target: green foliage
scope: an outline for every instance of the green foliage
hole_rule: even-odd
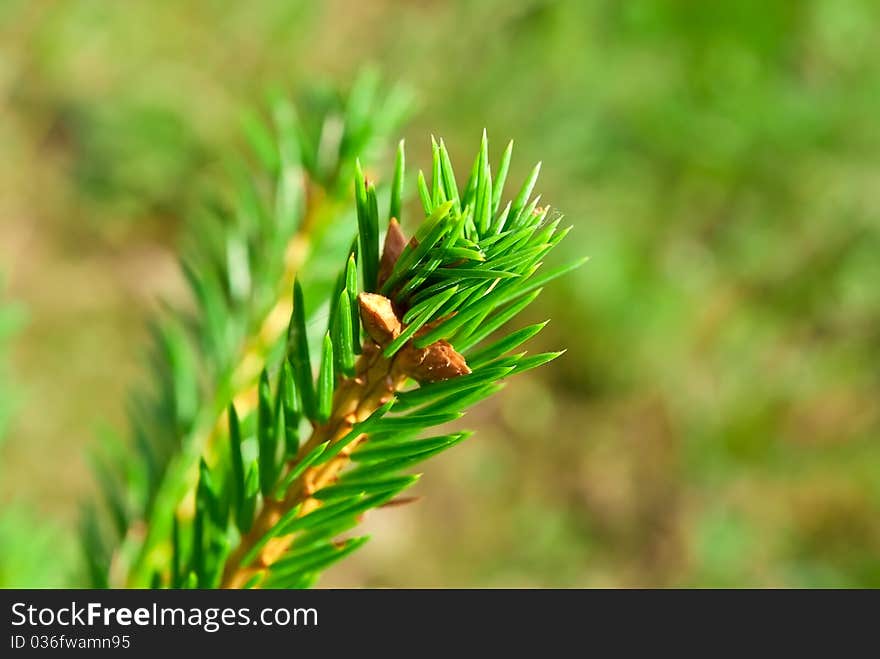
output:
[[[371,154],[371,141],[382,136],[370,124],[393,126],[401,112],[397,95],[379,107],[374,77],[367,73],[317,132],[309,134],[310,119],[298,119],[291,104],[279,97],[272,104],[272,129],[249,115],[244,128],[253,148],[253,165],[234,167],[235,198],[220,198],[199,216],[182,264],[196,304],[195,312],[168,313],[154,325],[153,390],[133,396],[131,419],[135,452],[131,457],[111,441],[97,460],[105,514],[90,506],[83,517],[83,541],[93,585],[238,586],[300,586],[313,584],[320,570],[358,547],[364,541],[338,543],[337,536],[367,510],[385,504],[417,481],[401,471],[463,440],[465,433],[420,440],[424,430],[460,417],[464,409],[498,390],[497,380],[547,361],[558,353],[529,357],[506,354],[544,326],[517,331],[485,347],[477,345],[535,298],[540,286],[577,264],[544,274],[542,260],[564,235],[532,196],[537,168],[510,205],[499,211],[501,193],[494,195],[485,132],[469,181],[459,189],[444,141],[432,143],[432,178],[424,219],[399,254],[380,253],[379,197],[387,198],[388,218],[402,219],[406,175],[403,142],[399,144],[388,191],[366,177],[358,156]],[[399,317],[393,336],[381,340],[367,321],[359,294],[380,291]],[[250,574],[249,561],[282,542],[283,550],[268,573]],[[363,417],[349,423],[345,406],[368,372],[379,380],[362,386],[355,408]],[[341,120],[336,159],[329,160],[325,129]],[[383,441],[387,449],[357,457],[367,437]],[[315,309],[327,308],[326,330],[318,336]],[[512,157],[509,146],[498,169],[504,176]],[[353,451],[358,467],[338,474]],[[477,347],[474,372],[462,364]],[[381,397],[377,392],[391,379],[399,382]],[[325,264],[334,258],[341,266],[335,276]],[[327,473],[314,492],[309,478]],[[385,374],[372,374],[377,359]],[[356,238],[348,222],[356,216]]]
[[[299,269],[308,264],[310,273],[309,289],[322,297],[330,287],[325,264],[340,250],[349,211],[344,204],[358,155],[375,155],[377,146],[406,113],[407,95],[396,89],[382,95],[375,74],[367,72],[355,84],[349,95],[325,95],[309,115],[298,117],[290,100],[276,94],[267,118],[249,116],[244,129],[253,149],[250,157],[231,166],[232,198],[217,194],[193,219],[193,229],[185,245],[182,266],[192,293],[196,311],[171,311],[154,322],[150,386],[134,393],[129,407],[132,454],[112,448],[99,458],[105,478],[102,503],[87,505],[112,512],[113,525],[101,510],[87,510],[81,531],[94,585],[147,585],[156,567],[169,553],[175,511],[184,499],[194,497],[200,456],[210,460],[221,451],[216,437],[218,420],[235,396],[252,390],[259,403],[258,441],[261,465],[252,462],[254,447],[249,438],[256,422],[244,417],[241,432],[245,491],[255,481],[267,492],[271,478],[271,451],[295,450],[299,411],[313,417],[318,404],[311,378],[306,340],[311,313],[306,313],[299,284],[294,289],[294,313],[288,334],[302,348],[290,362],[293,378],[285,381],[285,395],[269,404],[265,377],[259,387],[254,362],[275,370],[285,334],[277,319],[290,308],[290,287]],[[236,509],[243,523],[250,500],[246,494]],[[209,504],[210,487],[194,505]],[[278,432],[277,423],[290,425],[288,432]],[[214,485],[226,492],[224,481]],[[110,574],[111,561],[119,572]]]
[[[391,252],[396,237],[389,235],[380,255],[378,187],[355,163],[353,188],[358,230],[353,250],[341,256],[335,284],[319,293],[330,307],[325,332],[319,341],[311,341],[303,274],[293,282],[293,302],[287,331],[269,351],[256,388],[256,407],[225,402],[227,439],[221,452],[207,450],[199,465],[192,517],[187,515],[185,495],[175,502],[167,553],[155,554],[150,564],[151,582],[171,587],[301,587],[313,584],[323,569],[362,545],[366,538],[338,539],[367,511],[390,502],[419,479],[405,472],[416,464],[463,441],[469,433],[422,437],[432,427],[460,418],[466,408],[500,389],[499,380],[553,359],[561,353],[534,355],[509,352],[539,332],[547,323],[526,327],[489,342],[489,336],[536,298],[542,286],[579,263],[543,273],[542,260],[564,235],[532,196],[537,167],[509,206],[499,210],[502,194],[494,194],[485,133],[469,181],[459,189],[445,144],[433,142],[431,187],[425,217],[398,255]],[[401,216],[405,174],[403,144],[397,152],[389,200],[389,220]],[[370,300],[384,301],[394,322],[370,308]],[[202,315],[208,319],[214,308],[206,296],[200,298]],[[498,168],[503,180],[512,154],[509,146]],[[259,141],[267,165],[271,151],[268,139]],[[305,420],[313,430],[303,445],[300,434]],[[312,369],[313,353],[318,355],[317,377]],[[259,554],[268,569],[253,565]],[[379,289],[385,296],[361,297]],[[124,512],[116,525],[125,528]],[[241,392],[226,393],[227,402]]]

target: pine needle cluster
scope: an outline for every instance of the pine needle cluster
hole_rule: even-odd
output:
[[[148,585],[177,588],[299,588],[311,586],[326,567],[354,551],[368,539],[353,532],[365,511],[412,501],[405,493],[420,477],[412,468],[467,439],[469,432],[436,432],[435,427],[457,420],[471,406],[500,390],[505,379],[552,361],[560,352],[530,354],[522,346],[544,328],[545,322],[508,331],[508,324],[540,294],[543,286],[580,263],[547,270],[542,262],[568,232],[534,193],[540,166],[504,201],[512,143],[492,169],[485,132],[467,178],[460,185],[444,142],[431,139],[431,172],[415,177],[418,204],[405,205],[407,176],[404,143],[399,144],[389,178],[382,185],[364,172],[372,141],[387,135],[401,104],[379,107],[373,80],[357,84],[334,123],[325,115],[318,132],[310,135],[286,102],[274,105],[274,133],[252,120],[248,131],[262,169],[272,183],[263,189],[251,178],[238,192],[234,214],[199,234],[212,237],[185,266],[198,308],[190,316],[172,315],[158,330],[155,366],[161,395],[133,412],[143,488],[134,503],[108,473],[104,479],[113,526],[109,544],[97,513],[86,517],[87,552],[96,585]],[[412,205],[416,221],[403,217]],[[339,259],[335,275],[327,263]],[[414,225],[412,236],[401,227]]]

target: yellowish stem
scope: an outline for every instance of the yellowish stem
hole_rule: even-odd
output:
[[[297,517],[301,517],[316,509],[321,503],[311,495],[322,488],[333,483],[350,460],[350,455],[367,436],[360,435],[328,462],[308,469],[290,486],[283,500],[266,499],[250,530],[227,560],[221,588],[241,588],[258,575],[261,582],[270,567],[293,545],[293,534],[272,538],[261,547],[255,558],[245,565],[241,563],[288,512],[299,506]],[[403,386],[407,376],[397,372],[392,361],[382,356],[381,348],[367,340],[364,352],[358,360],[355,377],[343,379],[335,393],[331,415],[328,421],[315,427],[310,437],[285,467],[285,473],[289,473],[313,448],[328,440],[332,443],[347,435],[355,423],[365,420]]]

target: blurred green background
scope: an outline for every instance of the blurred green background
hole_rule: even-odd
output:
[[[495,159],[509,137],[516,139],[511,181],[524,176],[534,161],[544,160],[540,190],[576,227],[562,249],[592,256],[590,263],[543,294],[528,320],[553,319],[537,348],[568,347],[563,359],[510,387],[465,419],[479,434],[427,467],[419,504],[371,515],[372,540],[361,552],[324,575],[323,586],[880,586],[880,45],[876,38],[880,5],[872,0],[628,0],[444,2],[301,2],[1,0],[0,15],[0,268],[7,282],[5,296],[27,309],[27,323],[8,341],[2,399],[17,399],[0,457],[0,551],[29,558],[6,583],[62,585],[75,566],[77,501],[93,489],[85,453],[103,427],[123,426],[126,389],[141,377],[148,319],[159,299],[183,294],[173,252],[206,176],[228,150],[240,147],[240,112],[260,102],[269,85],[347,84],[366,62],[413,89],[421,103],[406,132],[410,162],[426,165],[430,132],[444,137],[456,159],[468,163],[485,125]]]

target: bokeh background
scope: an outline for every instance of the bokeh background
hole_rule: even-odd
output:
[[[147,321],[162,297],[174,299],[185,290],[174,255],[207,169],[241,143],[239,118],[271,85],[346,84],[369,62],[412,89],[421,103],[406,130],[410,162],[426,165],[430,133],[444,136],[454,156],[468,163],[485,125],[496,159],[508,138],[517,140],[511,180],[523,177],[535,160],[544,161],[541,190],[575,227],[562,252],[593,257],[589,264],[545,292],[528,320],[553,319],[537,348],[567,347],[567,354],[551,366],[517,381],[466,419],[478,435],[427,466],[420,503],[370,516],[371,543],[324,576],[324,586],[880,586],[880,46],[876,36],[880,5],[872,0],[627,0],[438,2],[301,2],[2,0],[0,8],[0,267],[3,277],[1,418],[8,420],[0,455],[0,550],[6,559],[0,584],[59,585],[75,582],[77,501],[94,491],[85,451],[106,428],[123,427],[126,390],[141,377]]]

